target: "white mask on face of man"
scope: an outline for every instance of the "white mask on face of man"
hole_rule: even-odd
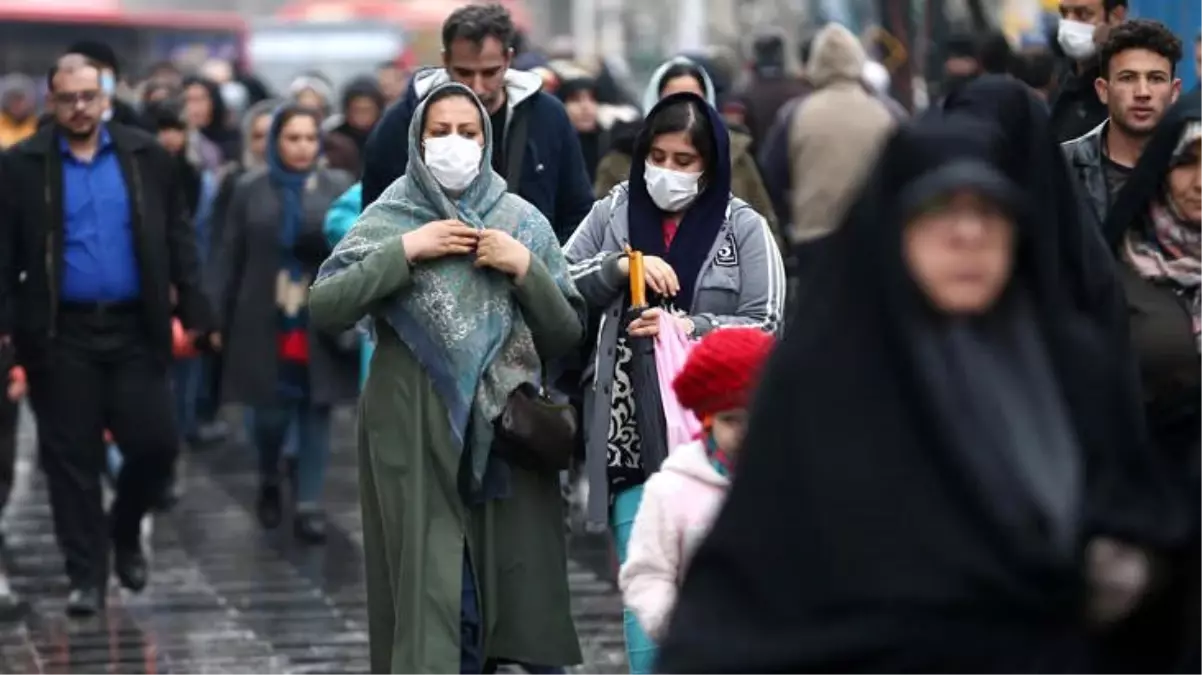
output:
[[[1094,35],[1095,25],[1083,22],[1063,19],[1059,22],[1057,39],[1059,44],[1067,56],[1077,61],[1081,61],[1091,57],[1096,53],[1096,47],[1094,41]]]
[[[661,168],[646,162],[644,176],[648,194],[656,205],[665,212],[674,213],[684,210],[695,200],[699,193],[699,180],[702,174],[683,172]]]
[[[466,189],[480,173],[483,151],[477,141],[455,134],[446,136],[428,138],[423,142],[425,163],[438,183],[446,190],[453,192],[460,192]]]

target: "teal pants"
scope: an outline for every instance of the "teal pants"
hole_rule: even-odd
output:
[[[620,565],[625,563],[635,517],[638,511],[643,493],[643,485],[623,491],[615,496],[611,514],[611,526]],[[634,615],[627,607],[623,611],[625,641],[630,673],[637,675],[653,673],[656,659],[656,646],[643,630]]]

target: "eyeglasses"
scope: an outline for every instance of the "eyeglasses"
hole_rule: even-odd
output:
[[[100,90],[88,90],[90,91],[70,92],[57,92],[53,94],[52,99],[55,105],[61,108],[75,108],[89,105],[98,100],[101,94]]]

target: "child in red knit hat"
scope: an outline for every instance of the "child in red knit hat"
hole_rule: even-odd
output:
[[[702,438],[673,450],[658,472],[648,479],[630,539],[627,558],[619,577],[625,605],[632,610],[649,637],[657,641],[666,627],[687,562],[704,537],[725,498],[744,433],[748,403],[775,340],[770,335],[754,328],[731,328],[712,331],[693,348],[673,387],[680,403],[702,420],[705,431]]]

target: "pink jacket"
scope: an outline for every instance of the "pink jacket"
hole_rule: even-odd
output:
[[[730,483],[713,467],[702,443],[698,441],[677,448],[661,466],[661,470],[647,480],[628,546],[627,558],[620,571],[619,580],[625,606],[630,608],[649,637],[658,642],[666,626],[688,562],[707,533],[724,500]]]

